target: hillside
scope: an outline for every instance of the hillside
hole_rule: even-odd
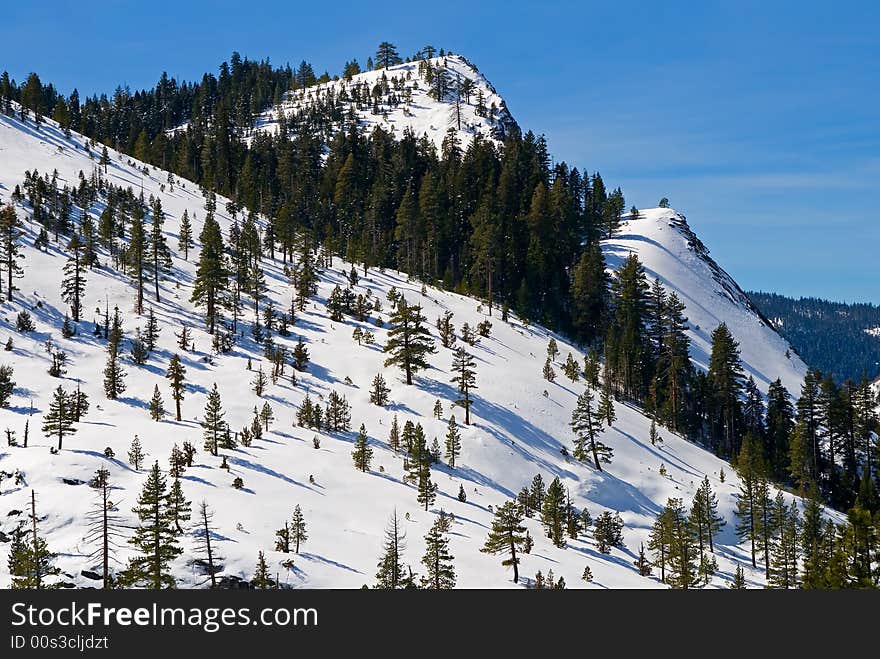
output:
[[[270,570],[291,586],[354,587],[373,583],[387,518],[396,508],[407,535],[406,563],[421,573],[422,538],[441,508],[455,516],[450,545],[461,587],[512,587],[500,558],[479,552],[491,523],[493,510],[541,473],[546,483],[559,476],[577,508],[587,507],[594,518],[604,510],[619,511],[625,524],[623,547],[601,555],[589,533],[560,550],[549,543],[536,517],[525,521],[536,547],[521,559],[520,574],[531,578],[538,570],[564,577],[568,587],[658,587],[657,577],[640,577],[632,564],[655,516],[669,497],[683,497],[687,506],[703,476],[708,475],[727,523],[715,546],[720,569],[711,584],[726,585],[736,565],[748,563],[747,551],[736,542],[733,514],[738,481],[727,464],[697,446],[661,429],[662,445],[648,442],[649,420],[628,405],[616,404],[617,419],[602,438],[614,451],[613,461],[601,473],[560,453],[573,445],[569,417],[583,385],[563,377],[559,366],[569,352],[581,363],[585,355],[558,335],[557,379],[550,384],[540,376],[550,332],[493,316],[491,334],[474,347],[478,383],[470,427],[462,427],[462,455],[455,469],[439,463],[432,472],[440,492],[427,513],[417,502],[415,488],[403,482],[402,458],[387,446],[392,419],[420,421],[429,440],[444,438],[450,413],[461,423],[462,409],[450,407],[458,392],[450,382],[451,350],[441,348],[413,386],[405,386],[397,369],[383,367],[389,290],[400,290],[410,304],[421,304],[436,339],[435,317],[452,310],[456,328],[486,320],[487,309],[474,299],[422,285],[395,271],[371,268],[353,290],[381,301],[384,310],[366,322],[331,322],[324,305],[335,285],[345,286],[350,264],[337,260],[321,273],[318,292],[297,318],[290,337],[275,336],[276,344],[292,349],[299,337],[306,343],[312,361],[293,386],[289,370],[258,399],[249,384],[263,361],[263,349],[245,332],[229,354],[212,355],[201,312],[190,303],[195,255],[186,262],[176,248],[180,218],[186,209],[200,234],[206,200],[195,185],[178,179],[172,187],[167,173],[111,150],[106,176],[96,164],[101,151],[85,152],[86,140],[74,133],[68,140],[52,121],[38,126],[0,115],[0,200],[7,203],[26,170],[58,175],[59,184],[76,186],[80,172],[161,199],[167,218],[163,228],[173,251],[173,274],[161,283],[161,303],[148,299],[162,329],[157,346],[145,366],[138,367],[123,350],[127,389],[118,401],[107,400],[101,387],[106,344],[91,333],[106,303],[123,312],[126,347],[145,319],[134,314],[132,283],[107,266],[108,254],[99,254],[103,266],[89,271],[80,334],[67,340],[59,332],[66,310],[58,291],[66,256],[59,242],[42,251],[33,246],[39,227],[26,221],[24,272],[14,302],[3,302],[0,339],[12,337],[15,347],[0,360],[14,367],[16,386],[10,407],[0,410],[0,428],[15,430],[20,441],[29,419],[29,447],[4,447],[0,455],[4,539],[25,514],[31,490],[36,490],[41,527],[69,581],[83,587],[96,584],[80,573],[97,567],[83,541],[83,517],[95,495],[85,483],[100,466],[109,469],[120,514],[133,524],[131,511],[146,476],[124,460],[134,434],[164,470],[173,444],[191,441],[200,451],[182,479],[185,494],[194,504],[205,499],[216,512],[217,551],[225,557],[223,575],[250,577],[260,550],[266,551]],[[751,309],[734,284],[709,258],[676,212],[657,208],[629,225],[604,246],[611,268],[627,250],[636,249],[650,272],[687,302],[696,363],[706,365],[706,338],[716,322],[726,321],[740,343],[747,368],[764,384],[778,376],[793,390],[804,365],[783,355],[787,346]],[[229,472],[203,450],[200,426],[207,393],[216,382],[232,430],[251,424],[254,406],[269,402],[276,418],[271,430],[251,446],[227,450]],[[355,471],[351,456],[354,433],[320,433],[294,425],[294,414],[306,396],[324,402],[333,390],[351,402],[353,430],[364,424],[375,452],[371,472]],[[151,421],[146,407],[157,383],[169,409],[171,402],[164,373],[182,323],[192,326],[195,350],[182,352],[188,383],[181,421]],[[58,454],[48,451],[56,442],[38,431],[53,389],[59,385],[88,393],[92,408]],[[310,537],[289,570],[280,564],[290,556],[272,551],[276,533],[297,504],[303,507]],[[279,311],[290,308],[292,291],[281,260],[263,260],[269,298]],[[187,554],[176,562],[174,573],[182,586],[202,585],[206,579],[191,566],[192,532],[182,538]],[[380,371],[389,383],[391,404],[382,408],[369,404],[369,382]],[[68,353],[67,374],[61,379],[48,377],[47,341]],[[33,314],[37,331],[25,334],[15,331],[15,315],[25,308]],[[232,225],[225,199],[217,198],[217,218],[225,235]],[[374,346],[359,346],[351,337],[356,326],[375,333]],[[0,586],[7,586],[6,559],[8,541],[0,543]],[[761,585],[762,572],[746,569],[750,584]],[[587,565],[595,577],[590,585],[579,579]],[[444,407],[441,420],[431,416],[437,399]],[[245,489],[232,489],[233,478],[242,477]],[[102,202],[90,208],[96,222]],[[113,448],[115,458],[104,457],[105,446]],[[460,485],[468,501],[457,500]]]
[[[772,321],[775,328],[792,343],[807,362],[824,373],[830,373],[840,382],[850,379],[857,383],[865,374],[870,381],[880,374],[880,307],[867,303],[844,303],[812,298],[791,298],[774,293],[750,292],[749,297]]]
[[[449,55],[400,64],[357,74],[350,77],[287,92],[284,101],[261,114],[254,122],[254,130],[276,133],[282,124],[293,131],[303,122],[321,125],[329,136],[354,118],[367,133],[378,126],[398,139],[410,129],[418,139],[424,136],[440,150],[449,129],[453,131],[461,147],[466,147],[476,135],[500,144],[509,133],[520,131],[503,100],[491,84],[472,64],[459,55]]]

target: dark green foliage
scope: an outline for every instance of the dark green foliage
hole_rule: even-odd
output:
[[[576,436],[574,457],[579,460],[586,460],[588,456],[592,457],[594,466],[598,471],[602,471],[601,462],[610,463],[614,451],[598,439],[599,435],[602,431],[602,421],[593,405],[593,393],[588,386],[579,397],[571,419],[570,425]]]
[[[612,513],[606,510],[596,518],[594,525],[594,538],[598,550],[602,553],[610,553],[611,548],[622,546],[623,542],[623,538],[622,533],[624,525],[619,513]]]
[[[392,313],[390,319],[392,327],[388,335],[388,340],[382,352],[391,354],[385,361],[384,366],[396,365],[404,371],[407,385],[412,385],[412,376],[419,371],[430,367],[425,358],[429,354],[435,352],[434,344],[429,332],[424,325],[426,318],[422,315],[420,306],[408,306],[405,300],[401,299]]]
[[[517,550],[523,550],[526,540],[526,530],[522,523],[522,515],[515,501],[507,501],[495,511],[491,530],[483,547],[480,551],[497,555],[500,554],[505,556],[501,565],[513,567],[514,583],[518,583],[519,579]]]
[[[361,424],[359,433],[355,441],[354,448],[352,452],[352,457],[356,468],[364,473],[370,469],[370,464],[372,459],[373,451],[369,444],[367,435],[365,425]]]
[[[58,451],[62,449],[64,437],[73,434],[77,431],[74,425],[74,410],[70,395],[60,385],[53,391],[48,410],[43,417],[42,431],[49,437],[58,437]]]
[[[464,347],[459,347],[456,352],[452,364],[453,377],[451,378],[452,382],[457,383],[460,396],[454,403],[465,408],[465,425],[469,425],[470,421],[470,410],[472,402],[471,395],[471,391],[477,388],[476,381],[476,360],[466,351]]]
[[[223,410],[219,392],[215,382],[213,388],[208,394],[203,420],[201,424],[203,428],[204,448],[213,455],[217,456],[220,443],[225,435],[229,430],[228,425],[224,419],[225,413]]]
[[[0,408],[7,407],[15,387],[15,382],[13,378],[14,371],[12,366],[6,365],[2,365],[0,368]]]
[[[139,554],[130,560],[124,574],[120,576],[120,582],[127,586],[141,586],[157,590],[163,588],[173,588],[176,582],[170,571],[170,564],[184,551],[178,545],[174,511],[165,478],[156,462],[150,471],[143,489],[138,499],[138,505],[133,509],[140,522],[130,542]]]
[[[426,574],[421,581],[423,588],[433,589],[437,590],[454,588],[456,581],[456,576],[453,564],[454,557],[449,553],[448,545],[449,541],[445,535],[443,518],[438,518],[434,523],[425,538],[426,550],[421,560],[426,570]]]

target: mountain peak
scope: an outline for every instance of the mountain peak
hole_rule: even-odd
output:
[[[287,92],[283,101],[260,115],[255,122],[255,131],[277,133],[283,126],[294,133],[298,126],[320,114],[324,119],[324,129],[329,135],[354,118],[368,132],[378,126],[398,139],[410,129],[416,138],[427,137],[439,151],[448,132],[453,130],[461,147],[465,148],[476,135],[500,144],[509,135],[519,133],[519,127],[508,109],[505,101],[476,66],[461,55],[447,55],[409,62],[369,71]]]

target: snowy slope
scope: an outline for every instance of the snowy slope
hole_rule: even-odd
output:
[[[683,215],[670,208],[639,210],[638,219],[623,222],[617,235],[603,243],[603,252],[610,268],[617,269],[630,253],[636,253],[645,268],[649,281],[659,278],[667,292],[675,291],[686,307],[685,314],[689,321],[688,333],[691,340],[691,356],[696,364],[707,371],[711,350],[711,333],[723,321],[740,344],[741,358],[746,374],[754,377],[760,389],[766,394],[769,383],[779,378],[793,396],[798,396],[807,367],[784,338],[771,327],[732,278],[709,256],[709,252],[689,226]]]
[[[281,113],[289,119],[317,104],[334,106],[340,119],[332,128],[337,130],[352,112],[368,133],[377,125],[399,139],[406,129],[411,129],[417,138],[426,135],[439,151],[449,128],[454,128],[461,148],[467,147],[475,135],[498,142],[517,127],[504,102],[491,84],[471,63],[456,54],[425,60],[432,68],[443,67],[447,71],[450,92],[440,101],[430,95],[431,88],[424,74],[420,73],[418,61],[353,75],[350,81],[342,79],[287,93],[283,102],[260,115],[255,122],[255,130],[277,132]],[[463,84],[466,79],[474,83],[469,98],[463,98],[457,108],[455,90],[459,81]],[[360,104],[356,99],[362,90],[371,98],[377,84],[382,91],[381,99],[375,107],[371,100]],[[477,114],[477,98],[481,94],[487,111],[483,117]]]
[[[634,409],[618,404],[616,422],[603,438],[614,450],[614,461],[601,473],[561,455],[560,450],[573,444],[568,419],[583,385],[569,381],[560,372],[552,385],[540,377],[550,333],[538,327],[492,318],[492,334],[473,350],[479,367],[472,426],[463,429],[463,454],[455,470],[441,464],[433,472],[439,487],[437,502],[428,513],[417,504],[415,488],[402,483],[402,459],[386,445],[392,418],[422,422],[429,440],[444,437],[450,412],[461,422],[462,410],[450,407],[457,394],[450,380],[451,351],[437,347],[432,369],[419,375],[415,386],[405,386],[398,370],[382,367],[387,330],[370,321],[377,345],[359,347],[351,337],[356,322],[333,323],[326,316],[323,302],[350,266],[339,261],[322,274],[319,294],[298,318],[291,337],[275,339],[290,348],[300,336],[307,342],[313,363],[294,388],[287,377],[269,386],[263,401],[251,389],[247,358],[258,368],[263,350],[247,337],[228,355],[209,357],[209,336],[201,330],[202,314],[189,303],[195,256],[185,263],[176,252],[178,221],[185,208],[193,217],[196,236],[202,228],[204,198],[190,181],[168,186],[166,173],[151,167],[145,176],[129,157],[111,151],[110,180],[159,197],[168,216],[165,226],[174,254],[174,277],[162,283],[162,302],[149,301],[162,325],[159,348],[141,368],[126,357],[127,389],[120,400],[110,401],[103,395],[101,373],[106,357],[104,343],[91,337],[93,311],[107,299],[124,313],[127,339],[146,321],[133,312],[133,288],[127,280],[103,267],[89,272],[82,334],[67,341],[59,333],[65,310],[58,291],[65,256],[55,245],[44,254],[32,248],[36,226],[27,221],[25,275],[15,300],[0,307],[0,341],[13,336],[14,351],[0,353],[0,363],[14,365],[17,385],[9,408],[0,409],[0,429],[13,428],[21,440],[26,419],[30,421],[30,447],[0,447],[0,472],[21,474],[21,485],[6,477],[0,486],[0,531],[8,535],[26,510],[31,490],[36,490],[42,529],[69,581],[83,586],[96,584],[79,573],[96,567],[83,540],[83,517],[95,495],[85,483],[99,467],[109,468],[120,512],[134,525],[131,511],[146,475],[129,467],[124,457],[135,433],[165,470],[172,444],[189,440],[201,450],[183,478],[184,492],[195,504],[204,499],[216,510],[216,549],[226,558],[224,574],[249,577],[260,549],[266,551],[270,570],[291,586],[354,587],[373,583],[387,518],[396,507],[407,536],[406,561],[419,573],[424,536],[441,507],[456,516],[449,541],[461,587],[513,587],[499,558],[479,552],[491,523],[492,511],[540,473],[546,482],[559,475],[577,507],[588,507],[594,518],[604,510],[619,510],[625,522],[625,547],[602,556],[588,535],[558,550],[544,537],[537,518],[525,522],[536,542],[532,553],[522,557],[521,574],[530,577],[538,570],[564,576],[568,587],[660,587],[658,579],[639,577],[632,564],[655,516],[668,497],[683,497],[688,505],[699,481],[708,474],[728,523],[716,545],[720,570],[712,585],[724,585],[748,552],[737,545],[732,523],[737,478],[723,462],[702,449],[662,430],[664,442],[655,447],[648,441],[649,421]],[[606,246],[611,257],[637,246],[648,268],[681,293],[695,324],[695,358],[705,357],[705,337],[717,319],[725,319],[739,338],[749,367],[793,385],[799,365],[780,373],[785,346],[746,309],[718,295],[704,261],[688,251],[669,211],[653,211]],[[89,177],[97,163],[84,152],[85,139],[75,134],[70,141],[50,122],[40,128],[0,115],[0,200],[5,203],[26,169],[57,173],[61,181],[74,184],[80,171]],[[228,421],[236,431],[251,421],[254,406],[268,399],[277,418],[270,432],[250,447],[227,451],[231,471],[219,469],[219,460],[203,452],[199,421],[212,383],[218,383]],[[333,389],[351,400],[353,428],[364,422],[375,453],[371,472],[356,472],[350,456],[354,434],[320,434],[320,449],[313,448],[314,431],[293,426],[295,411],[306,394],[324,400]],[[431,326],[441,311],[452,310],[456,327],[487,318],[475,300],[421,285],[396,272],[371,270],[355,288],[383,300],[392,286],[423,308]],[[196,351],[182,354],[189,382],[181,422],[149,420],[147,403],[157,382],[170,410],[172,401],[163,373],[176,348],[174,334],[184,321],[195,326]],[[74,389],[80,382],[93,407],[59,454],[49,453],[55,441],[40,435],[41,418],[55,386]],[[280,564],[290,556],[273,551],[275,530],[289,519],[295,504],[303,506],[310,536],[290,570]],[[288,308],[292,294],[280,262],[264,261],[270,296],[279,310]],[[61,381],[48,376],[47,339],[69,353],[68,374]],[[368,387],[378,371],[390,382],[392,404],[382,409],[369,403]],[[32,310],[38,330],[26,336],[14,331],[14,317],[23,307]],[[174,565],[181,587],[205,583],[184,558]],[[0,536],[0,587],[9,586],[5,557],[9,544]],[[579,360],[584,355],[557,335],[562,361],[570,351]],[[218,198],[218,218],[225,232],[231,224]],[[443,419],[432,418],[434,401],[443,402]],[[746,569],[751,584],[762,584],[761,573]],[[579,578],[589,565],[595,580],[588,585]],[[190,557],[194,538],[188,533],[181,542]],[[230,487],[236,475],[244,479],[244,491]],[[456,500],[460,484],[466,489],[467,503]],[[115,459],[103,457],[107,446],[114,449]]]

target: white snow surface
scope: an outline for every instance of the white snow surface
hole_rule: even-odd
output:
[[[31,490],[36,491],[41,530],[68,580],[80,586],[97,585],[80,572],[98,567],[84,541],[84,517],[96,494],[85,482],[101,467],[109,468],[120,513],[134,526],[133,507],[147,475],[125,461],[131,440],[137,433],[150,457],[166,469],[172,445],[189,439],[200,451],[182,479],[185,494],[195,505],[205,499],[216,512],[215,550],[225,557],[223,575],[251,576],[259,550],[265,551],[271,572],[287,586],[354,588],[373,583],[387,519],[396,508],[406,534],[405,561],[420,574],[425,535],[441,508],[456,517],[449,536],[460,587],[515,587],[500,558],[479,552],[492,522],[492,511],[541,473],[547,483],[558,475],[569,489],[575,506],[588,507],[594,518],[604,510],[619,511],[625,523],[624,546],[606,555],[597,552],[591,531],[562,549],[552,546],[536,517],[525,521],[536,545],[519,566],[521,575],[532,578],[538,570],[564,577],[568,587],[663,587],[656,576],[640,577],[632,564],[659,510],[669,497],[682,497],[688,506],[698,483],[708,474],[727,522],[715,546],[720,569],[711,586],[725,586],[740,563],[751,585],[764,583],[735,537],[733,513],[738,480],[728,465],[699,447],[661,428],[662,445],[648,442],[649,420],[628,405],[617,404],[617,422],[603,434],[615,455],[602,473],[559,453],[572,445],[569,417],[584,383],[568,381],[559,366],[569,352],[580,360],[584,354],[561,337],[555,383],[540,376],[550,332],[493,316],[491,336],[475,346],[478,380],[471,426],[462,428],[462,454],[455,470],[441,463],[432,472],[440,492],[429,512],[417,504],[415,488],[402,482],[402,460],[386,444],[393,416],[422,423],[429,441],[444,438],[450,414],[462,423],[464,410],[450,406],[458,393],[450,381],[451,351],[439,346],[431,367],[407,387],[396,369],[383,367],[387,330],[369,321],[377,345],[359,347],[351,337],[356,321],[330,322],[322,304],[350,266],[338,260],[321,277],[319,294],[298,317],[290,337],[275,340],[291,348],[299,336],[306,340],[313,362],[294,388],[286,375],[259,399],[251,389],[247,360],[259,367],[263,351],[246,334],[232,352],[207,361],[211,341],[202,328],[202,313],[189,302],[198,245],[187,263],[177,251],[178,220],[187,208],[198,236],[204,216],[204,200],[195,183],[180,181],[171,190],[166,173],[152,167],[142,176],[137,162],[110,149],[109,180],[160,197],[167,216],[165,229],[174,253],[173,276],[161,284],[161,303],[147,298],[162,327],[157,349],[143,368],[132,363],[125,349],[126,391],[118,401],[107,400],[101,387],[106,345],[91,335],[96,308],[120,306],[127,340],[146,320],[133,312],[134,290],[129,280],[103,266],[89,272],[80,335],[64,340],[59,330],[66,311],[58,290],[66,257],[58,244],[43,252],[32,248],[37,229],[21,206],[17,211],[26,220],[24,275],[13,303],[2,302],[0,341],[13,337],[14,350],[0,354],[0,363],[13,365],[16,387],[9,408],[0,409],[0,429],[15,429],[20,442],[27,419],[30,427],[29,447],[0,447],[0,471],[22,474],[21,485],[6,477],[0,486],[0,531],[8,533],[26,514]],[[741,344],[744,361],[763,387],[778,375],[793,389],[804,365],[783,355],[787,345],[740,302],[720,293],[704,259],[689,249],[672,210],[657,209],[631,224],[604,246],[612,268],[628,249],[637,249],[652,277],[656,275],[688,304],[696,362],[706,364],[708,332],[723,319]],[[39,127],[0,115],[0,200],[5,204],[26,170],[57,171],[61,183],[75,184],[80,170],[89,177],[97,166],[100,145],[87,156],[81,135],[67,139],[50,120]],[[364,422],[375,454],[371,472],[356,472],[351,456],[354,433],[320,434],[320,449],[313,448],[314,431],[294,426],[294,413],[308,390],[313,399],[325,398],[334,389],[351,401],[353,429]],[[250,447],[227,451],[230,471],[202,449],[201,416],[212,383],[218,384],[227,418],[235,431],[250,423],[254,406],[269,400],[276,418],[271,431]],[[410,303],[421,304],[432,330],[438,314],[451,309],[456,327],[488,318],[476,300],[428,287],[426,295],[401,272],[371,270],[355,288],[381,298],[387,322],[386,293],[395,286]],[[170,410],[173,405],[164,372],[177,348],[174,335],[184,321],[194,326],[195,352],[182,352],[188,383],[182,421],[149,419],[147,403],[157,383]],[[54,387],[76,388],[78,382],[90,397],[91,409],[57,456],[48,451],[56,442],[39,432]],[[289,570],[280,564],[291,556],[274,551],[275,534],[299,503],[305,513],[309,536]],[[264,261],[270,296],[278,309],[288,309],[292,292],[280,261]],[[203,586],[206,580],[190,564],[194,538],[190,530],[180,539],[186,552],[173,566],[181,587]],[[69,353],[68,372],[62,380],[48,376],[47,340]],[[390,385],[392,403],[384,409],[370,404],[368,390],[372,377],[381,371]],[[31,310],[38,328],[27,336],[15,331],[15,316],[22,308]],[[8,587],[7,542],[0,542],[0,587]],[[232,224],[219,197],[216,214],[225,232]],[[436,399],[443,401],[443,419],[432,418]],[[580,579],[586,565],[595,577],[590,584]],[[468,495],[466,504],[456,499],[461,484]],[[244,479],[243,491],[230,486],[236,476]],[[103,457],[109,445],[117,457]],[[132,555],[124,546],[120,561]]]
[[[445,67],[448,73],[451,92],[439,101],[430,94],[431,87],[419,72],[419,62],[414,61],[354,75],[350,80],[341,79],[288,92],[280,104],[262,113],[255,122],[255,130],[276,133],[279,127],[278,118],[281,111],[287,116],[320,102],[326,103],[329,97],[341,101],[343,119],[353,111],[368,134],[376,125],[399,139],[407,129],[412,130],[417,139],[426,135],[439,151],[449,129],[454,128],[461,149],[465,148],[477,134],[500,145],[506,130],[515,123],[507,109],[506,103],[487,79],[469,62],[459,55],[447,55],[424,60],[433,67]],[[369,93],[385,79],[391,92],[378,103],[378,114],[370,101],[359,106],[352,98],[355,89],[362,87]],[[463,97],[457,109],[454,89],[459,80],[471,80],[474,86],[468,100]],[[479,92],[483,94],[486,116],[477,115],[477,100]],[[392,95],[397,98],[395,103],[390,103]],[[346,100],[339,99],[344,92]],[[494,105],[494,117],[490,112]]]

